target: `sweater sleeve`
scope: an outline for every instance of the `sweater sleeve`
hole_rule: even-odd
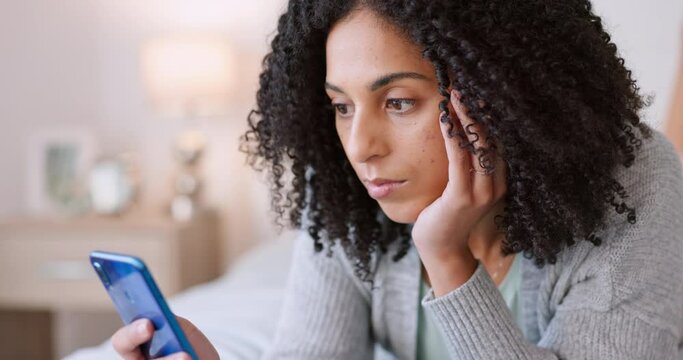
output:
[[[439,298],[435,298],[431,289],[421,303],[434,316],[447,341],[452,358],[463,359],[598,359],[606,360],[615,359],[678,359],[677,338],[669,331],[650,325],[631,313],[618,308],[607,311],[598,311],[587,308],[557,312],[550,322],[538,344],[528,342],[514,320],[499,291],[480,262],[473,276],[462,286]]]
[[[350,275],[346,264],[342,262],[337,251],[343,251],[338,247],[334,247],[335,254],[331,257],[326,256],[326,252],[314,253],[312,239],[304,233],[296,241],[281,317],[276,330],[273,345],[265,352],[264,359],[294,359],[298,360],[315,359],[366,359],[372,357],[372,348],[370,338],[369,304]]]

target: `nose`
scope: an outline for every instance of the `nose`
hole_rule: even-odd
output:
[[[385,156],[389,151],[388,140],[389,134],[386,123],[379,117],[371,114],[358,111],[353,119],[347,135],[345,148],[350,161],[358,163],[365,163],[373,159]]]

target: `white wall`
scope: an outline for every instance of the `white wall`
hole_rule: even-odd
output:
[[[667,114],[671,98],[677,69],[683,44],[683,0],[651,0],[647,1],[625,0],[593,0],[594,7],[597,14],[602,16],[613,39],[626,61],[626,66],[631,69],[643,93],[654,95],[654,101],[651,107],[644,112],[643,119],[660,130]]]
[[[159,118],[145,105],[138,66],[140,45],[150,36],[168,32],[219,31],[229,36],[241,55],[243,81],[241,94],[245,94],[225,118],[205,122],[203,126],[210,135],[210,147],[203,164],[208,186],[206,197],[208,203],[220,209],[226,222],[224,259],[232,258],[254,242],[273,236],[268,219],[267,193],[252,171],[244,166],[244,156],[237,152],[237,137],[245,129],[245,117],[252,104],[260,59],[267,49],[266,37],[275,29],[277,17],[283,8],[284,0],[204,0],[192,1],[170,0],[63,1],[45,0],[5,0],[0,11],[0,119],[4,130],[0,132],[0,217],[24,212],[26,208],[27,142],[32,133],[52,128],[83,127],[97,135],[101,151],[107,154],[130,148],[138,153],[143,165],[143,197],[146,205],[159,209],[167,202],[170,192],[169,178],[174,168],[169,149],[172,138],[181,126],[179,122]],[[679,52],[683,1],[675,0],[631,1],[617,0],[595,0],[597,12],[603,15],[617,43],[644,90],[655,94],[655,104],[646,114],[646,120],[658,127],[667,109]]]

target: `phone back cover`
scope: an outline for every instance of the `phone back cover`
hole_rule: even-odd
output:
[[[130,264],[98,260],[109,277],[110,285],[106,288],[124,323],[128,324],[140,318],[150,319],[154,324],[155,332],[151,341],[142,345],[141,350],[146,357],[151,359],[183,351],[179,341],[170,326],[165,319],[164,314],[155,296],[151,291],[141,270]]]

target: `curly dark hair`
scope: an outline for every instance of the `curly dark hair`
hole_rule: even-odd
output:
[[[334,112],[325,93],[326,40],[331,26],[355,9],[364,8],[376,13],[422,49],[422,55],[435,66],[440,93],[445,97],[439,106],[447,112],[450,87],[458,90],[470,116],[502,147],[508,175],[504,214],[496,219],[498,228],[506,234],[502,249],[505,255],[522,252],[539,267],[557,262],[557,253],[581,239],[599,246],[602,240],[594,233],[604,222],[610,208],[626,216],[628,223],[636,223],[635,209],[626,204],[627,192],[615,177],[617,166],[631,167],[644,138],[650,138],[652,130],[640,121],[639,112],[648,104],[599,18],[588,0],[364,0],[352,1],[290,0],[286,13],[280,17],[271,52],[264,57],[256,108],[248,116],[249,128],[241,143],[251,165],[258,170],[266,169],[272,182],[272,208],[293,227],[306,227],[318,252],[339,242],[354,264],[358,277],[370,280],[373,255],[385,254],[391,242],[399,242],[392,260],[399,261],[412,246],[408,226],[391,221],[368,194],[345,155],[334,126]],[[478,154],[481,165],[492,166],[487,158],[496,147],[480,150],[461,140],[461,146]]]

